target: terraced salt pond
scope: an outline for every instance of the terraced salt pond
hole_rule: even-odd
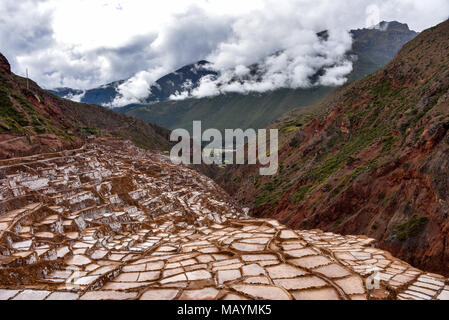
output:
[[[251,219],[211,180],[185,167],[172,165],[167,157],[135,148],[132,144],[115,140],[98,140],[80,150],[0,161],[0,221],[0,300],[62,300],[193,299],[278,299],[285,300],[336,299],[407,299],[414,300],[449,299],[448,281],[444,277],[419,270],[375,247],[375,241],[362,236],[343,236],[315,230],[296,232],[270,219]]]

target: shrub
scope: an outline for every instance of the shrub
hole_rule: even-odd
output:
[[[396,227],[396,234],[397,238],[401,241],[404,241],[410,238],[417,236],[423,230],[425,226],[428,221],[428,217],[419,217],[415,215],[409,220],[409,221]]]

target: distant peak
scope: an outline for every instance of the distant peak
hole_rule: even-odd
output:
[[[400,31],[412,31],[408,28],[410,27],[406,24],[395,21],[383,21],[378,24],[379,25],[374,26],[375,29],[379,29],[383,31],[395,30]]]
[[[197,62],[197,65],[203,66],[204,65],[210,64],[211,63],[205,60],[201,60]]]
[[[196,69],[197,68],[202,68],[210,64],[211,63],[205,60],[199,60],[201,61],[184,66],[174,72],[179,73],[187,72],[192,70],[192,68]]]

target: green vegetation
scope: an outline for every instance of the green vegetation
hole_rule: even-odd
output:
[[[383,139],[383,146],[381,152],[382,153],[386,153],[390,151],[398,139],[394,137],[390,134],[388,136]]]
[[[373,74],[365,79],[366,86],[358,90],[349,90],[343,97],[341,102],[344,112],[339,114],[326,129],[325,133],[318,139],[316,144],[311,146],[311,152],[307,154],[306,159],[299,155],[298,160],[283,166],[279,173],[281,177],[260,187],[259,182],[255,183],[256,189],[261,188],[255,202],[259,204],[273,203],[299,182],[300,187],[290,196],[290,200],[295,203],[301,203],[311,191],[321,186],[324,193],[328,193],[328,202],[342,192],[361,175],[367,172],[371,172],[379,167],[380,160],[385,163],[385,157],[389,157],[391,151],[402,137],[393,135],[394,130],[401,122],[393,119],[401,119],[410,120],[403,116],[411,105],[416,105],[418,99],[403,88],[393,88],[393,81],[388,77],[382,77],[378,81]],[[285,161],[291,161],[298,144],[289,143],[297,131],[309,124],[305,117],[312,113],[303,113],[295,119],[292,112],[290,119],[275,125],[280,130],[281,146],[287,140],[291,149]],[[350,168],[356,163],[362,161],[359,157],[360,153],[377,144],[381,145],[381,152],[373,156],[341,178],[337,173]],[[315,110],[312,119],[320,119],[323,123],[330,115],[323,107],[322,111]],[[349,133],[343,133],[339,124],[349,121],[351,129]],[[412,117],[418,119],[425,111],[412,110]],[[340,179],[338,183],[332,180],[333,177]],[[367,99],[363,104],[358,103],[362,99]],[[291,184],[285,184],[286,179]],[[372,152],[377,152],[374,147]]]
[[[331,87],[321,87],[309,89],[281,89],[271,92],[259,94],[228,94],[210,98],[190,99],[179,101],[168,101],[145,106],[139,106],[127,110],[126,114],[142,119],[148,122],[157,124],[170,129],[183,128],[192,132],[192,121],[201,119],[203,128],[216,128],[222,131],[231,128],[238,128],[245,129],[249,128],[258,129],[264,128],[272,122],[291,110],[315,104],[335,89]],[[299,129],[299,123],[292,123],[282,130],[286,133],[293,133]]]
[[[257,175],[252,176],[252,178],[251,178],[253,182],[255,188],[258,189],[260,186],[261,182],[261,178],[260,176],[256,174]]]
[[[314,183],[321,183],[325,181],[333,174],[343,167],[349,158],[355,154],[365,149],[384,135],[387,128],[379,127],[374,129],[366,128],[358,132],[358,135],[353,137],[350,141],[343,145],[337,153],[328,155],[323,162],[314,167],[306,176]]]
[[[34,127],[34,131],[38,134],[42,134],[46,133],[46,129],[43,127],[36,126],[38,127]]]
[[[296,193],[295,196],[294,201],[295,203],[299,203],[304,200],[305,197],[312,187],[311,185],[307,185],[309,186],[304,186],[299,188]]]
[[[407,130],[407,129],[417,124],[435,105],[433,102],[432,104],[428,105],[420,112],[415,116],[410,119],[406,122],[401,125],[400,129],[404,134]]]
[[[242,181],[242,177],[240,176],[236,177],[233,179],[234,184],[235,183],[241,183]]]
[[[84,134],[89,136],[90,135],[98,135],[98,129],[94,128],[86,127],[81,127],[80,129],[83,133]]]
[[[364,172],[369,171],[375,170],[377,167],[379,159],[378,157],[377,157],[373,159],[368,163],[364,165],[362,165],[356,168],[352,173],[350,177],[350,181],[352,182],[353,181],[360,175]]]
[[[30,125],[29,123],[21,113],[14,107],[9,95],[8,91],[4,88],[0,88],[0,117],[12,130],[17,131],[21,127]]]
[[[340,194],[340,193],[344,188],[346,184],[347,178],[346,180],[346,176],[344,180],[344,181],[334,189],[332,191],[330,195],[329,199],[332,199],[339,194]]]
[[[144,150],[148,150],[148,151],[152,149],[147,146],[143,144],[137,142],[133,140],[133,143],[139,148]]]
[[[385,78],[381,80],[383,81],[379,81],[376,85],[372,90],[372,94],[378,97],[384,97],[390,94],[391,92],[390,88],[391,86],[391,80]]]
[[[280,183],[277,177],[275,179],[265,184],[261,190],[260,190],[255,198],[254,205],[256,207],[265,206],[263,205],[271,204],[279,200],[282,196],[284,192],[280,187]]]
[[[428,221],[428,217],[419,217],[415,215],[410,219],[410,220],[405,223],[400,225],[395,228],[396,235],[397,237],[400,241],[404,241],[408,239],[416,236],[423,230],[425,226]]]
[[[304,125],[300,122],[292,121],[290,121],[286,123],[283,123],[282,127],[280,129],[280,134],[287,134],[295,132],[296,132]]]
[[[336,221],[334,224],[334,226],[335,228],[341,225],[341,223],[342,225],[344,221],[340,219],[341,220]]]

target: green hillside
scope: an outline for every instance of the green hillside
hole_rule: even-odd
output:
[[[164,127],[173,129],[178,128],[183,128],[191,130],[193,120],[201,120],[204,127],[222,130],[229,128],[264,128],[271,122],[287,112],[295,108],[316,103],[333,90],[335,88],[327,87],[318,87],[320,88],[295,90],[289,89],[282,89],[272,92],[255,95],[246,95],[234,94],[222,95],[211,98],[197,99],[190,99],[183,101],[169,101],[148,106],[143,106],[135,108],[127,112],[127,114],[152,122],[157,123]]]

